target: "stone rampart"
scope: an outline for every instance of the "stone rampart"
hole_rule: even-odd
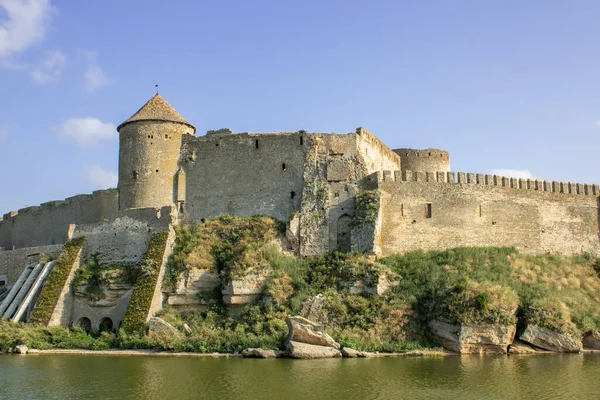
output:
[[[401,159],[399,155],[388,147],[377,137],[366,129],[359,126],[356,130],[357,142],[357,146],[365,164],[367,174],[377,171],[392,169],[399,169],[401,166]]]
[[[315,143],[313,135],[297,132],[295,133],[261,134],[247,133],[198,137],[184,136],[180,167],[184,172],[186,186],[182,218],[186,220],[198,221],[225,213],[240,216],[249,216],[259,214],[269,215],[280,220],[287,220],[289,215],[300,208],[304,178],[304,167],[307,151]]]
[[[107,264],[116,263],[114,264],[130,263],[139,264],[148,247],[152,232],[169,230],[170,226],[175,223],[175,215],[173,207],[166,206],[159,209],[151,208],[127,210],[118,213],[113,219],[98,223],[76,225],[72,238],[85,237],[86,241],[83,249],[82,256],[85,261],[89,260],[92,254],[98,253],[100,261]]]
[[[44,203],[39,206],[28,207],[5,214],[0,222],[0,248],[7,250],[36,246],[58,244],[64,244],[68,238],[70,226],[74,224],[88,224],[95,223],[114,217],[118,211],[118,191],[114,189],[94,191],[91,195],[78,195],[59,201],[53,201]]]
[[[463,246],[514,246],[527,253],[551,253],[573,254],[585,252],[600,256],[598,212],[598,185],[511,178],[485,174],[441,172],[414,172],[408,171],[383,171],[379,176],[379,185],[382,193],[380,242],[383,255],[418,249],[439,249]]]

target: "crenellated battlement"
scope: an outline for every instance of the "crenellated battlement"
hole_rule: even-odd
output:
[[[395,171],[382,171],[378,176],[379,182],[412,182],[435,183],[464,184],[496,186],[520,190],[531,190],[564,194],[580,195],[599,196],[600,190],[598,184],[587,184],[568,182],[563,182],[534,179],[526,179],[487,174],[458,172],[426,172],[405,170],[403,171],[397,170]]]
[[[91,194],[83,194],[70,197],[60,200],[45,202],[37,206],[31,206],[7,213],[0,220],[0,246],[7,249],[63,243],[66,239],[71,224],[100,222],[118,213],[118,193],[117,189],[95,191]]]

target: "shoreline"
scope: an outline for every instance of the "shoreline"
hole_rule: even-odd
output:
[[[46,350],[40,350],[34,353],[22,354],[25,355],[80,355],[103,356],[134,356],[157,357],[188,357],[211,358],[258,358],[256,357],[243,357],[241,353],[205,353],[183,352],[176,352],[149,350],[142,349],[126,350],[115,349],[103,350],[71,349],[50,349]],[[436,357],[459,356],[480,356],[491,355],[496,356],[500,355],[511,356],[525,356],[549,354],[577,354],[581,355],[592,354],[600,354],[600,350],[589,349],[585,349],[578,353],[564,353],[545,351],[538,351],[533,353],[521,354],[461,354],[447,350],[417,350],[401,353],[391,353],[363,352],[367,356],[358,358],[385,358],[408,357]],[[288,357],[277,357],[280,358],[290,358]]]

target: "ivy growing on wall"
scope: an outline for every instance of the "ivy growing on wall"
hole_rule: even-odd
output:
[[[144,327],[147,315],[150,309],[154,292],[158,279],[160,268],[166,247],[166,243],[168,236],[168,231],[153,232],[148,249],[143,259],[141,269],[133,289],[133,292],[124,318],[122,321],[122,328],[127,332],[132,332],[141,331]]]
[[[68,241],[64,246],[62,252],[57,260],[56,265],[49,275],[48,279],[42,290],[30,320],[31,324],[47,325],[50,321],[53,312],[58,300],[75,262],[76,262],[77,256],[85,241],[85,238],[78,238]]]
[[[355,228],[363,225],[373,223],[377,220],[378,213],[380,205],[379,202],[380,194],[378,190],[364,190],[366,191],[361,191],[356,194],[356,208],[355,217],[352,224]]]

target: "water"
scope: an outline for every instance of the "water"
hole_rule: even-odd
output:
[[[0,355],[0,399],[213,399],[217,398],[236,399],[402,399],[600,399],[600,355],[486,356],[457,356],[434,358],[409,357],[382,359],[273,360],[160,357],[54,355],[21,356],[15,355]]]

